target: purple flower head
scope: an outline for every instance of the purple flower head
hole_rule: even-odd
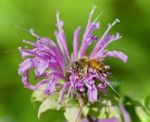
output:
[[[36,34],[31,30],[31,34],[37,38],[37,42],[32,42],[24,40],[24,42],[32,46],[32,49],[26,48],[19,48],[21,54],[24,59],[24,61],[20,64],[18,72],[22,77],[22,81],[25,87],[34,90],[38,90],[42,84],[46,84],[47,86],[43,92],[50,95],[59,90],[59,96],[58,101],[60,104],[65,94],[69,96],[74,95],[82,97],[82,94],[85,93],[87,94],[88,101],[92,103],[96,101],[98,96],[98,91],[99,91],[105,94],[105,89],[107,86],[111,86],[109,80],[108,82],[107,77],[110,73],[108,70],[109,66],[104,64],[104,59],[108,57],[114,57],[119,59],[124,62],[127,62],[128,57],[123,53],[119,51],[109,51],[105,49],[108,44],[121,38],[121,37],[118,33],[114,35],[109,34],[110,29],[117,23],[120,21],[117,19],[111,24],[109,24],[105,32],[99,40],[96,35],[92,34],[95,30],[99,29],[100,25],[96,20],[92,22],[92,16],[94,12],[95,8],[93,8],[90,14],[86,28],[85,32],[84,32],[82,40],[81,45],[79,45],[79,35],[82,28],[79,27],[75,30],[73,40],[73,52],[71,53],[69,52],[63,28],[64,23],[60,19],[58,11],[56,17],[57,21],[56,23],[57,29],[54,34],[56,38],[57,44],[49,38],[45,38],[41,37]],[[33,85],[29,82],[29,72],[33,69],[35,73],[35,79],[41,79],[37,84]],[[96,44],[89,55],[86,51],[92,42],[96,42]],[[65,82],[59,82],[61,78]]]

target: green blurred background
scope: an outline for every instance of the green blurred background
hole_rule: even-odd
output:
[[[99,19],[101,23],[101,29],[96,32],[100,37],[106,28],[108,23],[113,21],[115,18],[119,18],[121,22],[112,29],[111,33],[116,32],[120,32],[123,37],[120,41],[112,43],[108,48],[113,49],[124,51],[129,57],[129,61],[126,65],[115,59],[110,59],[106,62],[111,65],[113,74],[112,79],[120,81],[121,89],[120,87],[121,94],[128,95],[134,99],[143,102],[150,93],[150,59],[149,55],[150,51],[150,0],[0,0],[0,122],[63,122],[64,118],[61,112],[49,111],[43,114],[40,120],[37,119],[38,104],[32,104],[30,98],[32,92],[24,88],[21,82],[21,80],[17,73],[18,65],[22,60],[17,49],[19,46],[23,45],[21,41],[22,39],[31,40],[35,39],[28,33],[19,29],[15,28],[15,26],[19,26],[29,31],[29,28],[33,28],[39,35],[49,37],[55,40],[54,34],[55,26],[55,18],[56,10],[59,9],[61,18],[65,23],[64,27],[70,49],[72,50],[71,46],[73,33],[75,29],[78,25],[81,25],[83,34],[86,25],[88,16],[91,9],[93,5],[96,5],[97,7],[94,17],[96,17],[99,13],[104,12]]]

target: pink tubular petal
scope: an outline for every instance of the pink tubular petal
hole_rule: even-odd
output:
[[[25,40],[22,40],[22,42],[30,45],[35,46],[35,43]]]
[[[64,85],[61,91],[58,99],[58,103],[60,104],[61,103],[64,96],[64,94],[71,84],[69,83],[71,82],[67,82],[65,83],[64,84]]]
[[[80,121],[83,122],[88,122],[90,121],[86,118],[84,118]]]
[[[79,26],[74,33],[73,47],[73,57],[74,61],[76,61],[78,57],[78,48],[79,38],[79,34],[81,30],[81,28]]]
[[[96,58],[101,55],[103,51],[108,44],[112,42],[120,39],[121,37],[119,33],[115,34],[117,35],[108,35],[103,39],[105,40],[102,40],[100,44],[100,48],[98,52],[96,52],[92,58]]]
[[[92,34],[93,31],[99,28],[99,23],[94,21],[94,22],[91,21],[93,13],[94,13],[95,7],[93,7],[92,12],[91,10],[87,25],[86,30],[83,36],[82,43],[80,49],[80,57],[82,57],[86,55],[86,50],[90,45],[92,42],[92,41],[97,40],[97,37]]]
[[[50,95],[51,94],[55,92],[56,81],[55,76],[52,76],[52,77],[49,82],[46,89],[45,88],[45,93]]]
[[[29,58],[25,60],[20,64],[18,71],[18,74],[21,75],[28,71],[28,70],[32,68],[33,64],[32,59]]]
[[[35,71],[36,69],[36,74],[39,75],[43,74],[48,67],[49,62],[48,62],[41,60],[40,61],[38,65],[37,64]]]
[[[106,119],[102,119],[96,120],[96,118],[95,117],[91,117],[92,122],[120,122],[120,120],[118,118],[114,117]],[[91,122],[88,118],[84,118],[83,120],[82,118],[82,122]],[[125,120],[125,122],[126,122],[126,121]]]
[[[37,38],[38,39],[40,39],[40,36],[35,33],[33,29],[30,29],[30,31],[31,35]]]
[[[27,71],[22,77],[22,82],[26,88],[34,90],[36,88],[34,86],[29,83],[29,71]]]
[[[62,52],[67,59],[70,60],[69,52],[68,49],[65,36],[64,34],[63,25],[64,24],[63,21],[61,21],[59,17],[59,13],[57,10],[56,19],[57,17],[57,21],[56,26],[57,24],[58,31],[55,32],[55,37],[56,35],[57,42]]]
[[[83,122],[92,122],[90,121],[95,122],[99,121],[95,118],[97,117],[91,116],[89,120],[87,116],[87,118],[84,118],[80,121]]]
[[[46,38],[42,38],[44,39],[41,39],[41,42],[48,46],[51,50],[53,53],[53,55],[58,65],[63,72],[64,65],[66,64],[66,63],[63,57],[63,55],[60,50],[57,46],[52,40]]]
[[[103,56],[104,58],[109,57],[114,57],[119,59],[125,63],[128,61],[128,56],[122,52],[118,51],[108,51],[104,52]]]
[[[38,90],[40,86],[43,86],[41,85],[45,84],[49,82],[45,79],[39,82],[35,85],[35,90]]]
[[[124,121],[125,122],[131,122],[131,120],[129,114],[125,109],[123,105],[124,104],[120,104],[120,109],[122,113]]]
[[[64,66],[66,63],[63,57],[63,55],[58,47],[51,39],[46,38],[42,38],[39,40],[40,41],[36,43],[36,49],[38,53],[38,49],[42,54],[40,54],[44,56],[45,54],[45,57],[43,57],[45,61],[45,58],[47,58],[47,59],[52,67],[54,67],[54,65],[56,65],[61,69],[59,70],[63,71]],[[53,65],[53,66],[51,65],[52,63]]]
[[[116,36],[112,36],[111,39],[108,35],[108,33],[113,26],[120,21],[117,19],[111,24],[109,24],[107,29],[103,35],[97,43],[94,48],[90,56],[90,58],[93,58],[97,52],[101,51],[102,50],[107,46],[105,45],[108,45],[111,41],[116,40],[120,38],[119,34],[116,34]]]
[[[90,57],[91,58],[98,58],[96,57],[101,56],[102,53],[105,48],[108,44],[112,42],[120,39],[121,37],[119,33],[115,34],[117,35],[106,35],[104,39],[103,39],[99,45],[99,49],[96,53],[95,51],[95,54],[91,54]]]
[[[65,80],[65,78],[63,72],[52,72],[48,74],[50,75],[54,75],[56,78]]]
[[[26,52],[20,47],[18,48],[22,57],[22,58],[26,58],[27,56],[31,56],[31,54]]]
[[[96,122],[120,122],[120,120],[118,118],[114,117],[107,119],[101,119]]]
[[[92,89],[88,89],[87,93],[88,95],[88,100],[93,103],[96,101],[97,101],[97,89],[94,87],[96,86],[92,87]]]

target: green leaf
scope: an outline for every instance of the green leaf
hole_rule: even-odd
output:
[[[45,99],[42,103],[39,108],[38,114],[38,118],[40,118],[41,113],[42,113],[48,110],[49,109],[53,109],[58,110],[62,107],[60,106],[62,105],[58,104],[57,100],[50,98],[46,98],[48,99]]]
[[[134,100],[131,100],[133,99],[127,96],[124,97],[124,103],[123,101],[125,108],[129,114],[131,118],[132,121],[135,122],[141,122],[140,118],[139,117],[136,112],[135,108],[138,106],[140,106],[139,102]]]
[[[73,107],[69,107],[65,109],[65,112],[64,115],[66,119],[68,122],[79,122],[77,120],[79,120],[80,118],[78,118],[78,114],[79,114],[79,108],[74,106]],[[80,117],[80,116],[79,117]]]
[[[33,102],[37,102],[35,101],[41,102],[45,100],[48,96],[45,94],[43,93],[45,92],[43,92],[46,86],[47,85],[43,85],[37,90],[33,91],[31,98],[32,103]]]
[[[86,117],[88,115],[89,111],[89,106],[88,108],[85,104],[82,110],[83,115]]]
[[[119,110],[118,106],[111,106],[107,107],[103,107],[101,110],[98,118],[102,119],[103,118],[110,118],[115,117],[121,120],[120,110]]]
[[[135,109],[136,113],[141,121],[142,122],[150,122],[150,117],[144,112],[146,111],[143,111],[142,107],[135,107]]]
[[[65,81],[61,79],[58,79],[59,84],[60,83],[64,83]]]

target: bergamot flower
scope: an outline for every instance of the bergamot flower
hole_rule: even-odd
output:
[[[33,42],[26,40],[22,41],[32,46],[32,48],[19,48],[22,57],[23,57],[24,61],[20,64],[19,69],[19,75],[22,76],[22,81],[25,87],[34,91],[39,90],[42,85],[47,86],[43,90],[44,94],[50,96],[56,93],[59,93],[58,99],[58,103],[62,103],[64,96],[67,96],[68,98],[72,97],[77,100],[82,99],[90,103],[94,103],[98,101],[98,96],[101,92],[105,97],[106,93],[106,87],[109,86],[116,92],[113,88],[108,79],[110,73],[109,68],[111,67],[104,63],[105,58],[112,57],[116,58],[126,63],[128,58],[123,52],[112,50],[114,51],[110,51],[106,50],[107,45],[114,41],[118,41],[121,37],[119,33],[112,35],[108,33],[114,25],[119,22],[119,19],[115,19],[114,23],[108,24],[108,27],[104,33],[101,38],[99,38],[93,34],[94,31],[100,28],[100,24],[96,19],[92,22],[92,17],[95,9],[94,7],[90,13],[88,21],[82,40],[79,40],[79,36],[81,31],[81,27],[79,27],[75,30],[73,39],[72,44],[73,48],[73,52],[69,52],[66,39],[63,28],[64,22],[59,18],[59,12],[57,12],[56,17],[57,21],[56,23],[57,29],[54,34],[56,38],[57,44],[50,38],[41,37],[35,33],[31,29],[30,31],[32,35],[36,37],[37,41]],[[35,79],[37,79],[37,83],[34,85],[29,82],[30,70],[34,70],[35,75]],[[94,47],[91,51],[91,53],[87,53],[87,50],[94,41],[96,43]],[[81,45],[79,45],[79,41],[81,41]]]

